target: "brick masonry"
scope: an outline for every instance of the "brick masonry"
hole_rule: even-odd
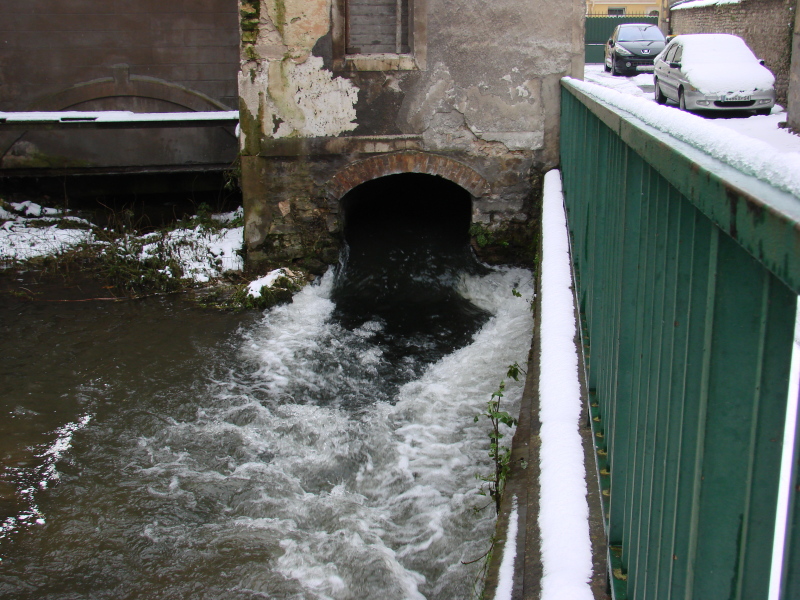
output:
[[[767,67],[776,75],[776,92],[779,104],[786,107],[791,58],[792,34],[794,19],[795,0],[744,0],[740,3],[670,11],[670,31],[674,34],[703,33],[730,33],[743,38],[757,56],[765,61]]]
[[[342,238],[341,201],[348,192],[363,183],[385,176],[404,173],[419,173],[445,178],[461,186],[472,196],[472,222],[508,244],[498,248],[483,248],[479,253],[486,262],[514,263],[532,259],[531,250],[538,221],[531,216],[538,214],[537,204],[541,185],[540,168],[521,152],[489,159],[462,153],[436,153],[397,149],[389,152],[306,155],[301,159],[295,156],[242,156],[242,183],[245,217],[245,244],[248,250],[248,269],[264,271],[280,266],[299,266],[314,272],[336,262]]]
[[[481,197],[489,193],[489,184],[479,173],[467,166],[449,157],[418,152],[401,152],[372,157],[352,163],[337,173],[327,185],[329,193],[338,200],[349,191],[361,183],[383,176],[404,173],[421,173],[441,176],[460,185],[475,197]]]

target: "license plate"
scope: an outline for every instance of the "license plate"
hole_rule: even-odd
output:
[[[636,67],[636,71],[653,72],[654,70],[654,66],[652,65],[640,65]]]
[[[721,101],[749,101],[752,99],[750,95],[728,95],[721,97]]]

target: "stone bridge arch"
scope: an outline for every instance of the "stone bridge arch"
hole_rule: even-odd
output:
[[[361,184],[384,176],[407,173],[416,173],[440,176],[457,184],[469,192],[474,198],[478,199],[488,195],[490,191],[490,186],[486,179],[472,168],[454,159],[441,155],[410,151],[404,151],[369,157],[349,164],[336,173],[326,185],[327,193],[336,200],[340,200],[351,190]]]

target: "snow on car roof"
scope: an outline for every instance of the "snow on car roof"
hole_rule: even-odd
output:
[[[688,34],[676,36],[675,41],[683,47],[682,55],[680,59],[681,69],[688,82],[706,94],[742,92],[743,93],[755,90],[768,90],[773,88],[775,79],[773,74],[761,64],[743,40],[735,35],[725,34]]]
[[[756,57],[743,40],[737,36],[728,34],[682,34],[674,39],[683,46],[682,62],[690,62],[699,64],[712,62],[717,63],[724,62],[728,63],[757,62]]]

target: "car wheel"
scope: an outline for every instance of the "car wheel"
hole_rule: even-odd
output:
[[[611,67],[607,66],[609,65],[604,61],[604,70],[605,72],[609,72],[611,71]]]
[[[658,104],[665,104],[667,99],[665,95],[662,92],[659,84],[656,78],[654,85],[654,90],[655,102]]]
[[[622,74],[618,71],[616,63],[616,59],[612,57],[611,62],[611,72],[613,76],[618,76]]]
[[[687,111],[684,95],[683,89],[681,88],[678,92],[678,102],[680,110],[685,111]]]

